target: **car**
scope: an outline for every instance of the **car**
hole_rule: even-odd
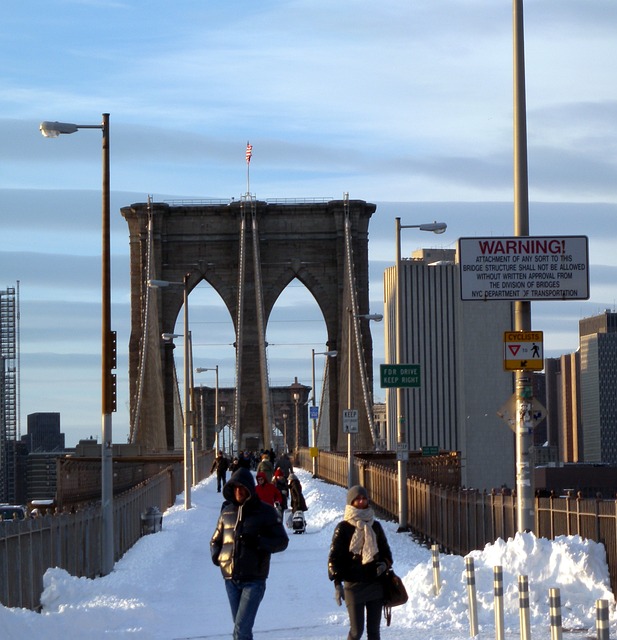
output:
[[[9,520],[25,520],[28,516],[27,507],[20,505],[0,504],[0,520],[8,521]]]

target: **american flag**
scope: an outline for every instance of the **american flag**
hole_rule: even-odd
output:
[[[246,149],[246,153],[245,155],[247,164],[249,164],[252,156],[252,146],[248,141],[247,144]]]

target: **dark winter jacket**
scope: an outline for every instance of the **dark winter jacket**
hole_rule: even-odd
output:
[[[223,487],[223,495],[227,502],[223,506],[214,532],[210,542],[211,557],[214,564],[220,567],[223,578],[244,581],[267,578],[269,573],[270,559],[271,554],[285,550],[288,545],[288,539],[280,515],[276,509],[260,500],[255,491],[255,482],[249,469],[239,468]],[[235,501],[234,488],[241,484],[249,490],[251,495],[244,504],[240,505]]]
[[[223,476],[225,475],[229,467],[229,461],[225,456],[221,454],[216,456],[213,462],[211,469],[211,473],[216,470],[217,474]]]
[[[307,511],[308,509],[302,491],[302,487],[300,482],[293,472],[289,479],[289,491],[292,511]]]
[[[349,548],[355,528],[352,524],[346,521],[342,521],[335,527],[328,558],[328,578],[338,583],[345,581],[345,588],[351,588],[358,583],[371,583],[378,582],[377,569],[377,562],[384,562],[390,568],[393,562],[391,551],[381,524],[376,519],[371,527],[375,533],[379,552],[373,562],[362,564],[361,556],[352,554]]]

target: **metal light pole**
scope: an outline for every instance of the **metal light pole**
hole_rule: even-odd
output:
[[[225,419],[226,407],[223,403],[220,406],[220,414],[222,417],[222,423],[221,428],[223,444],[223,451],[226,452],[225,433],[225,428],[226,424]],[[230,455],[233,456],[233,438],[230,437]]]
[[[404,392],[403,387],[397,387],[396,392],[397,420],[397,484],[399,519],[399,526],[398,531],[406,531],[408,527],[407,488],[408,443],[407,436],[406,412]],[[396,342],[396,364],[403,364],[403,328],[404,324],[403,307],[401,256],[401,245],[400,234],[402,228],[417,228],[423,231],[428,231],[438,234],[444,233],[447,227],[446,223],[429,223],[417,225],[401,225],[401,220],[398,216],[395,220],[396,242],[395,270],[396,292],[395,338]]]
[[[352,411],[352,347],[353,343],[352,338],[352,326],[353,320],[357,318],[362,319],[371,320],[379,322],[383,319],[383,315],[379,314],[354,314],[351,308],[348,308],[348,345],[347,343],[348,358],[347,362],[348,366],[348,387],[347,408]],[[353,486],[353,479],[354,471],[353,462],[352,433],[350,429],[347,435],[348,459],[348,487]]]
[[[184,422],[183,445],[184,479],[184,492],[185,496],[184,505],[185,511],[191,508],[192,453],[191,440],[192,415],[191,404],[191,365],[192,359],[191,336],[189,325],[188,297],[189,293],[189,274],[185,274],[182,283],[159,280],[149,280],[148,285],[154,287],[164,287],[172,285],[183,286],[184,320],[184,350],[183,354],[184,362]],[[181,336],[181,334],[163,333],[162,338],[167,341]]]
[[[298,391],[293,392],[293,397],[295,408],[295,445],[294,449],[295,451],[294,462],[297,466],[298,463],[297,458],[299,450],[299,403],[300,395]]]
[[[528,177],[525,82],[523,0],[513,0],[513,46],[514,142],[514,224],[516,236],[529,236],[529,229]],[[533,476],[528,452],[532,443],[532,425],[525,422],[525,416],[530,414],[524,408],[532,402],[531,374],[526,371],[517,371],[515,375],[517,400],[516,445],[516,484],[517,506],[517,532],[534,531],[535,527]],[[514,322],[516,331],[531,331],[531,301],[515,301],[514,306]]]
[[[289,415],[286,409],[282,412],[283,423],[284,427],[284,453],[288,453],[287,431],[287,420],[289,416]]]
[[[214,419],[215,427],[215,450],[218,454],[219,448],[219,418],[218,414],[219,408],[219,366],[217,365],[213,368],[209,368],[199,367],[195,369],[196,373],[200,373],[208,371],[215,371],[215,415]],[[205,447],[205,439],[204,441],[204,449]]]
[[[62,134],[70,134],[82,129],[100,129],[102,133],[102,369],[101,373],[102,397],[101,494],[101,506],[102,524],[101,531],[102,575],[107,575],[113,570],[115,555],[113,513],[113,462],[112,439],[112,412],[116,411],[115,376],[111,371],[116,368],[115,358],[116,350],[116,334],[111,329],[111,283],[110,260],[110,171],[109,114],[104,112],[101,125],[81,125],[66,123],[45,121],[40,124],[40,131],[46,137],[57,137]]]
[[[313,409],[312,426],[312,447],[316,450],[311,453],[312,457],[312,469],[313,477],[316,477],[317,473],[317,454],[318,456],[317,447],[317,418],[315,415],[315,409]],[[336,357],[338,352],[336,350],[316,353],[314,349],[312,349],[312,407],[316,408],[316,392],[315,369],[315,355],[323,355],[327,357]]]

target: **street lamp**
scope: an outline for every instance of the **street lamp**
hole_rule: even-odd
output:
[[[148,280],[148,285],[157,288],[162,288],[174,285],[183,287],[184,319],[184,418],[183,451],[184,473],[184,490],[185,496],[184,505],[185,511],[191,508],[192,451],[191,444],[191,433],[192,417],[190,397],[191,355],[191,335],[189,329],[188,294],[188,284],[189,274],[185,274],[182,282],[173,282],[162,280]],[[173,340],[182,334],[163,333],[161,337],[165,340]]]
[[[408,447],[406,417],[406,409],[404,405],[403,387],[397,387],[396,391],[397,419],[397,473],[398,491],[399,531],[406,531],[408,527],[407,490],[407,477]],[[395,333],[396,347],[396,364],[403,364],[403,344],[402,331],[404,322],[403,313],[402,278],[401,259],[401,242],[400,237],[401,229],[414,228],[439,234],[445,233],[448,224],[441,222],[436,222],[417,225],[401,225],[401,220],[398,216],[395,220],[396,224],[396,261],[395,265],[396,297]]]
[[[197,367],[195,370],[196,373],[200,373],[210,371],[215,371],[215,416],[214,420],[215,424],[215,449],[218,454],[219,448],[219,418],[218,414],[219,408],[219,368],[217,364],[214,368]],[[205,438],[203,443],[205,449]]]
[[[101,515],[102,519],[101,536],[101,575],[108,575],[113,569],[115,552],[113,514],[113,481],[112,414],[116,409],[116,380],[112,370],[116,368],[115,356],[116,352],[116,334],[111,329],[111,282],[110,259],[110,176],[109,113],[103,113],[102,123],[97,125],[81,125],[66,123],[45,121],[41,123],[39,128],[43,136],[53,138],[58,137],[62,134],[72,134],[81,129],[100,129],[102,133],[102,379],[101,383],[102,393],[102,438],[101,461]]]
[[[352,325],[354,319],[365,319],[369,321],[374,321],[379,322],[383,320],[383,315],[379,314],[354,314],[351,308],[348,308],[348,346],[347,344],[348,358],[347,362],[348,368],[348,379],[347,383],[348,389],[347,400],[348,410],[352,411],[352,344]],[[353,486],[353,471],[352,429],[348,429],[347,436],[348,460],[348,487]]]
[[[284,430],[284,452],[288,454],[287,432],[287,420],[289,416],[288,410],[286,406],[283,410],[282,414]]]
[[[317,419],[315,407],[316,407],[316,393],[315,370],[315,355],[323,355],[327,357],[336,357],[338,352],[336,350],[316,353],[314,349],[312,349],[312,405],[313,409],[312,422],[312,446],[314,450],[311,452],[313,477],[316,477],[317,473],[317,458],[318,454],[317,445]]]
[[[226,452],[225,433],[225,429],[226,423],[225,418],[226,408],[225,404],[221,404],[219,410],[222,417],[222,423],[223,423],[221,428],[223,443],[222,447],[224,452]],[[230,453],[233,457],[233,441],[230,433]]]

